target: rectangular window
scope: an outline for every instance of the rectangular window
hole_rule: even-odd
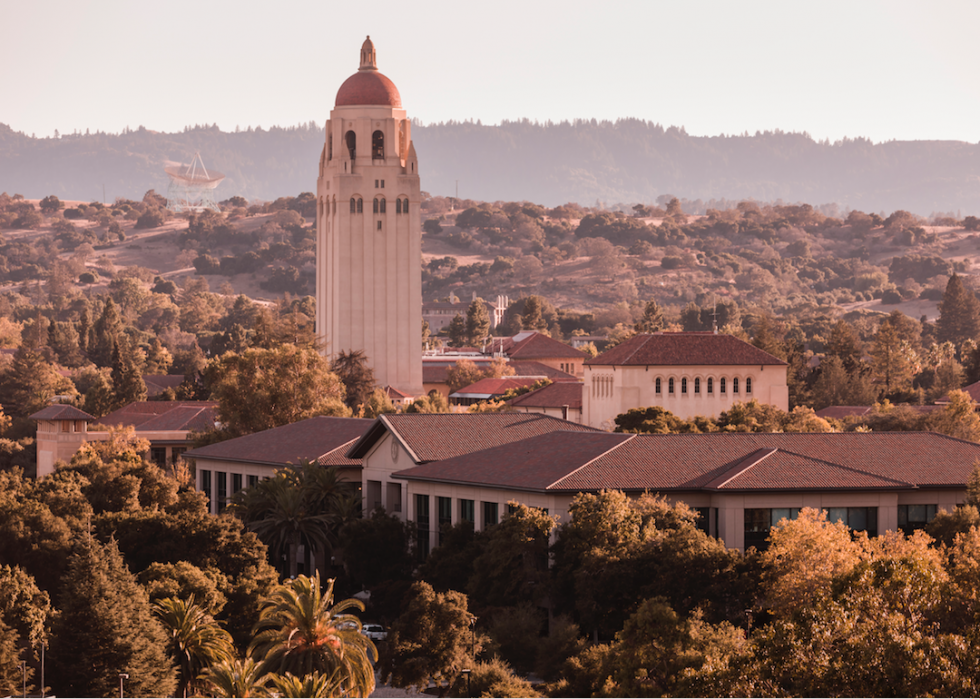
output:
[[[83,420],[75,421],[75,432],[86,432],[86,422]]]
[[[441,543],[443,528],[452,526],[452,498],[448,497],[438,496],[437,501],[438,531],[437,535],[439,539],[439,543]]]
[[[379,180],[376,179],[374,183],[375,188],[379,188]]]
[[[724,394],[726,393],[726,379],[722,377],[719,381],[719,393]]]
[[[212,489],[212,472],[209,470],[200,469],[200,484],[201,491],[207,496],[209,503],[213,500]],[[211,509],[209,504],[209,510]]]
[[[717,512],[718,508],[704,507],[695,508],[699,516],[695,526],[707,535],[717,537]]]
[[[365,505],[369,512],[372,512],[383,507],[382,500],[382,485],[381,481],[371,480],[367,480],[367,496]]]
[[[249,475],[247,478],[248,486],[249,488],[253,487],[257,485],[259,481],[259,477],[256,475]]]
[[[475,505],[474,500],[468,499],[462,499],[458,501],[460,510],[459,515],[460,522],[461,521],[469,522],[475,524]]]
[[[745,383],[745,393],[747,394],[751,394],[752,392],[752,379],[750,378],[746,378]]]
[[[907,535],[912,534],[915,530],[922,529],[935,518],[938,509],[937,505],[898,505],[898,523],[899,529]]]
[[[65,432],[66,433],[71,431],[72,422],[62,420],[60,423],[61,432]]]
[[[494,502],[483,502],[483,525],[484,529],[496,525],[498,522],[498,504]]]
[[[218,514],[225,509],[228,494],[227,491],[227,474],[224,472],[216,472],[216,481],[217,488],[216,499],[216,503]]]
[[[232,476],[232,494],[239,492],[242,488],[242,474],[234,473]]]
[[[157,465],[160,468],[165,468],[166,464],[166,447],[151,447],[150,452],[150,461]]]
[[[771,528],[776,525],[783,519],[795,520],[801,508],[746,508],[744,512],[744,546],[746,550],[752,546],[763,552],[768,546],[768,539]]]
[[[418,547],[419,556],[424,559],[428,555],[430,548],[430,542],[429,537],[430,529],[429,496],[425,495],[415,494],[415,509],[417,533]]]
[[[379,221],[377,221],[377,230],[382,230],[382,223],[379,219]]]
[[[833,522],[841,521],[853,531],[866,531],[869,537],[877,536],[877,507],[848,507],[846,508],[828,508],[828,521]]]

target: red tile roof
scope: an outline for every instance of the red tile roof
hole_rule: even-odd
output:
[[[531,386],[537,382],[537,378],[504,377],[506,378],[484,378],[451,394],[451,397],[470,397],[477,398],[482,397],[501,396],[509,390]]]
[[[524,332],[503,341],[503,351],[511,359],[533,360],[545,358],[578,359],[586,359],[590,356],[577,349],[537,332]]]
[[[360,460],[346,458],[346,452],[372,425],[375,421],[365,419],[318,416],[287,425],[206,446],[186,452],[185,457],[253,463],[277,466],[299,463],[305,459],[325,466],[360,466]]]
[[[50,405],[31,415],[29,419],[40,420],[84,420],[91,421],[96,419],[92,415],[68,405]]]
[[[872,408],[871,406],[829,406],[815,412],[818,417],[825,418],[842,419],[853,416],[863,416],[870,412]]]
[[[974,402],[980,403],[980,382],[976,382],[960,389],[968,394]],[[948,394],[936,401],[938,403],[949,403],[949,396]]]
[[[133,426],[137,431],[206,429],[214,426],[216,402],[210,401],[142,401],[127,405],[93,422],[93,427],[124,426]]]
[[[403,400],[410,397],[409,394],[403,392],[389,385],[384,388],[389,399],[394,400]]]
[[[570,409],[581,409],[583,404],[583,383],[557,382],[510,400],[508,404],[514,407],[539,408],[560,408],[567,405]]]
[[[514,375],[519,377],[528,376],[547,378],[554,382],[562,381],[575,382],[580,382],[576,376],[536,361],[513,360],[508,362],[508,366],[514,370]]]
[[[787,365],[784,361],[733,336],[708,332],[660,332],[651,334],[638,334],[585,363],[590,366],[675,366],[679,365],[702,366],[753,365]]]
[[[175,389],[181,385],[186,378],[181,375],[145,375],[142,377],[147,388],[147,396],[151,398],[157,396],[162,393],[167,389]]]
[[[480,450],[495,447],[552,432],[581,432],[598,433],[595,429],[536,413],[486,413],[482,414],[447,413],[443,414],[394,414],[381,416],[347,454],[352,458],[362,458],[390,430],[417,463],[441,460],[473,453]]]
[[[964,488],[980,452],[980,445],[932,433],[903,432],[796,434],[772,433],[735,433],[680,435],[607,435],[608,443],[595,438],[595,432],[567,432],[545,438],[540,436],[463,455],[458,454],[443,461],[397,472],[397,476],[404,479],[445,480],[484,486],[554,492],[572,492],[614,489],[636,492],[705,491],[902,490],[913,488]]]

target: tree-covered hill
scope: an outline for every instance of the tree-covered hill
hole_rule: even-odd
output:
[[[865,139],[818,143],[806,134],[773,132],[734,136],[694,137],[681,130],[634,119],[611,122],[582,121],[542,124],[525,121],[488,125],[473,122],[414,125],[413,135],[422,165],[423,188],[434,194],[453,195],[458,180],[462,197],[485,200],[529,200],[552,206],[566,202],[649,203],[668,193],[691,201],[719,199],[828,203],[869,211],[886,212],[901,208],[925,215],[938,211],[964,214],[980,212],[980,145],[951,141],[891,142],[875,144]],[[140,198],[150,188],[166,192],[165,161],[188,162],[196,150],[202,153],[206,165],[227,174],[218,192],[222,198],[238,195],[266,200],[314,189],[323,126],[314,122],[295,127],[222,132],[215,126],[197,126],[170,135],[141,128],[118,134],[73,134],[41,139],[19,133],[0,123],[0,190],[36,199],[53,193],[64,199],[100,200],[104,183],[108,197]]]

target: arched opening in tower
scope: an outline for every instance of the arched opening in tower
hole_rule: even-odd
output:
[[[349,151],[350,159],[353,161],[356,157],[356,135],[353,130],[349,130],[346,134],[345,138],[347,147]]]
[[[384,153],[384,135],[382,131],[378,130],[373,132],[372,141],[372,159],[383,160],[385,156]]]

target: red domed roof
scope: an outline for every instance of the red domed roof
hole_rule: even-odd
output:
[[[388,106],[396,108],[402,108],[400,94],[392,81],[376,70],[370,71],[359,71],[347,79],[339,89],[336,97],[335,106],[374,105]]]
[[[361,49],[360,69],[342,84],[337,94],[335,106],[350,106],[377,105],[398,108],[402,106],[399,92],[391,80],[377,71],[375,48],[368,35]]]

